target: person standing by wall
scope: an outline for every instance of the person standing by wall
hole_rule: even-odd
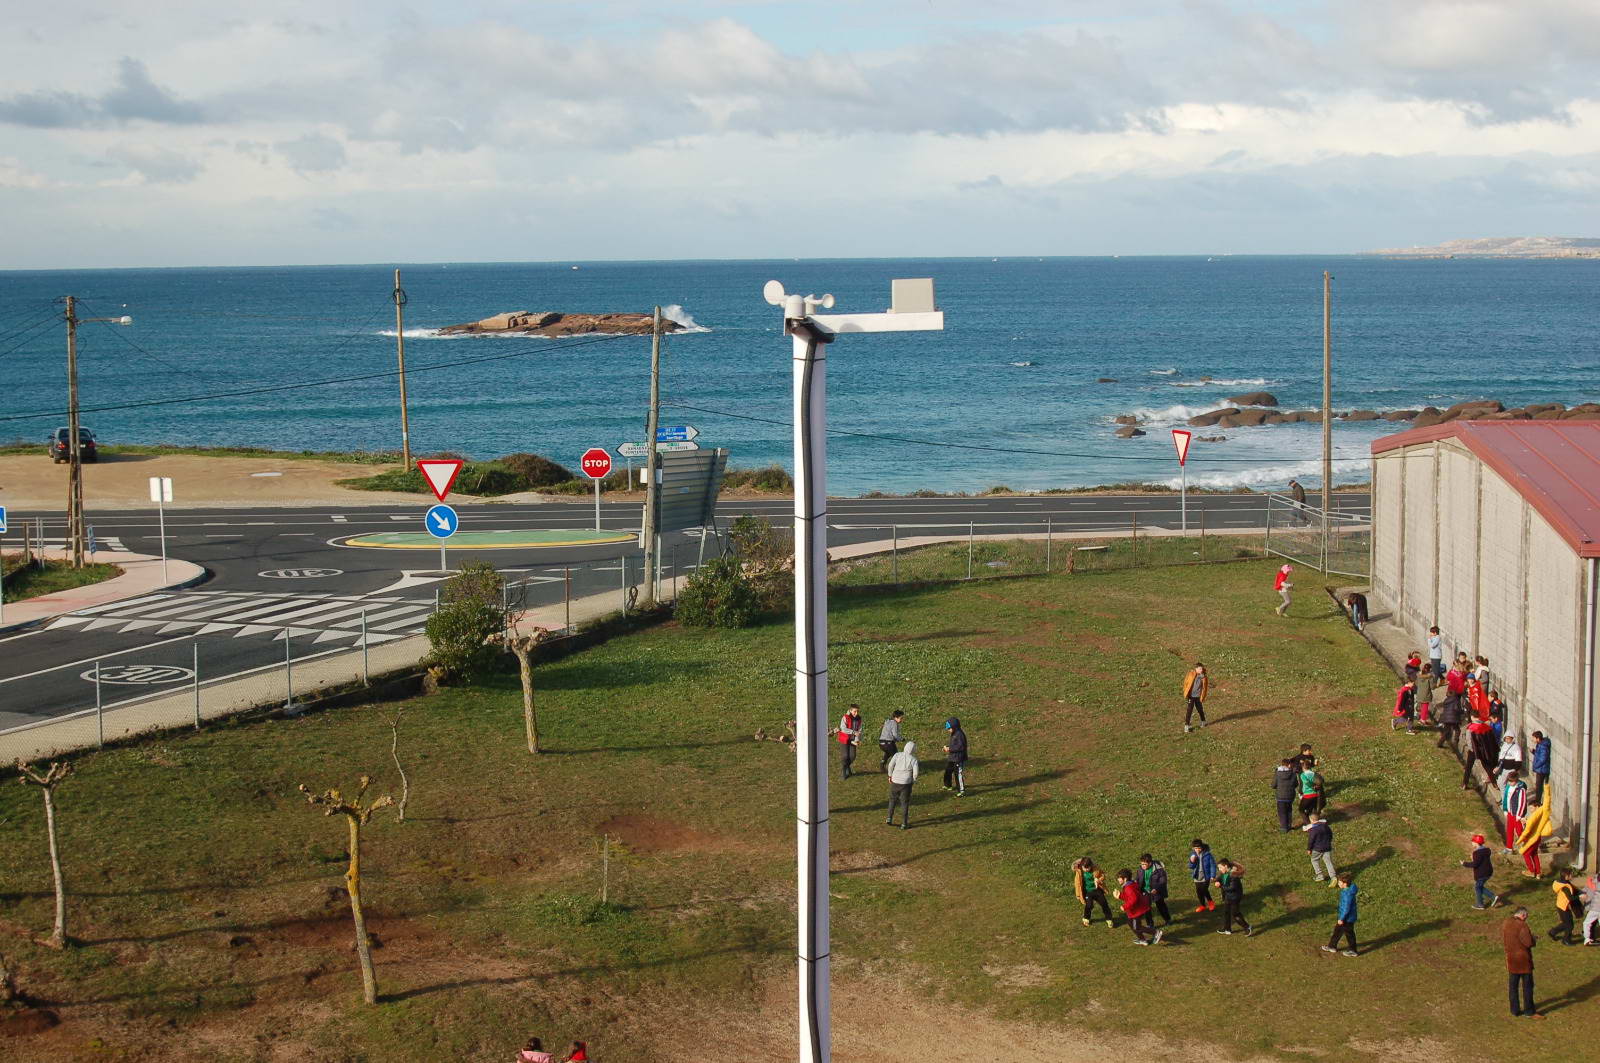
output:
[[[842,778],[849,779],[852,774],[852,766],[856,756],[863,725],[859,705],[852,703],[841,719],[838,730],[838,740],[841,746]]]
[[[919,763],[915,755],[916,743],[908,740],[903,750],[894,754],[888,762],[887,768],[890,784],[887,824],[892,826],[897,805],[902,809],[902,829],[909,829],[909,811],[913,787],[919,776]]]
[[[1500,770],[1507,773],[1520,773],[1523,767],[1523,751],[1514,733],[1506,733],[1503,738],[1498,753]]]
[[[1437,716],[1439,727],[1439,737],[1435,748],[1445,748],[1447,744],[1454,752],[1459,744],[1459,731],[1461,719],[1461,707],[1459,697],[1448,696],[1441,702]]]
[[[1358,948],[1355,933],[1355,925],[1358,916],[1357,889],[1349,871],[1338,874],[1334,884],[1340,887],[1335,927],[1327,945],[1322,946],[1322,951],[1332,953],[1337,951],[1341,936],[1346,940],[1346,947],[1342,954],[1348,957],[1358,956]]]
[[[1297,792],[1297,783],[1298,773],[1295,766],[1296,762],[1293,758],[1285,758],[1274,772],[1272,786],[1274,791],[1280,831],[1286,833],[1292,830],[1292,818]]]
[[[1510,854],[1514,851],[1522,830],[1522,826],[1527,816],[1527,794],[1525,784],[1519,779],[1516,771],[1507,771],[1501,795],[1500,807],[1505,819],[1505,853]]]
[[[901,724],[904,714],[903,710],[895,709],[891,716],[883,725],[880,731],[879,745],[883,756],[880,769],[887,772],[889,762],[896,754],[899,743],[902,739]]]
[[[1445,671],[1443,660],[1443,644],[1439,628],[1435,625],[1429,628],[1428,643],[1428,651],[1430,663],[1436,680],[1445,678]]]
[[[1528,1017],[1539,1019],[1545,1017],[1534,1008],[1534,966],[1532,952],[1536,942],[1527,924],[1528,911],[1527,907],[1518,907],[1502,926],[1502,940],[1505,952],[1508,975],[1508,988],[1511,1016],[1516,1017]]]
[[[1198,714],[1200,727],[1206,727],[1206,718],[1203,704],[1209,690],[1209,680],[1204,664],[1197,661],[1193,668],[1186,675],[1183,688],[1186,705],[1184,720],[1184,733],[1192,732],[1191,719],[1193,715]]]
[[[1198,913],[1215,910],[1216,905],[1210,894],[1210,887],[1217,875],[1218,868],[1216,860],[1209,847],[1202,839],[1194,838],[1191,844],[1191,853],[1188,860],[1188,868],[1194,883],[1198,903],[1194,911]]]
[[[1550,774],[1551,752],[1551,743],[1549,738],[1539,731],[1534,731],[1532,736],[1534,743],[1531,756],[1531,767],[1535,780],[1534,803],[1542,805],[1544,801],[1544,793]]]
[[[1307,849],[1316,882],[1324,881],[1324,872],[1331,887],[1338,882],[1332,856],[1333,846],[1333,833],[1331,827],[1321,814],[1313,812],[1307,825],[1301,829],[1307,833]]]
[[[1106,881],[1105,872],[1096,866],[1092,859],[1086,856],[1074,862],[1072,866],[1075,895],[1082,906],[1082,923],[1084,927],[1090,926],[1094,904],[1099,905],[1107,927],[1114,927],[1114,921],[1110,912],[1105,887]]]
[[[968,757],[968,740],[958,718],[952,717],[945,721],[947,736],[944,751],[946,755],[946,765],[944,770],[943,785],[944,790],[950,790],[954,780],[957,797],[964,797],[964,767]]]
[[[1461,862],[1461,866],[1471,869],[1473,877],[1474,899],[1473,910],[1481,910],[1502,905],[1502,899],[1488,888],[1487,884],[1493,873],[1493,857],[1483,834],[1474,834],[1471,839],[1472,848],[1469,853],[1469,859]]]
[[[1571,946],[1577,943],[1574,937],[1575,924],[1574,919],[1578,903],[1578,892],[1572,882],[1572,871],[1570,867],[1564,867],[1557,871],[1552,887],[1557,914],[1558,923],[1548,931],[1551,939]]]
[[[1579,896],[1585,903],[1583,927],[1584,946],[1600,946],[1600,875],[1591,875],[1586,882],[1586,890]]]
[[[1275,611],[1280,616],[1285,616],[1291,604],[1293,583],[1289,578],[1294,566],[1286,563],[1277,572],[1274,583],[1274,589],[1279,595],[1281,600]]]

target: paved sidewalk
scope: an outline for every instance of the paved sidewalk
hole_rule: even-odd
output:
[[[194,563],[170,558],[166,563],[164,576],[160,557],[123,551],[97,550],[92,557],[95,562],[116,564],[124,569],[121,576],[95,584],[5,604],[0,619],[0,633],[40,625],[58,617],[82,609],[109,604],[163,590],[192,586],[207,578],[206,569]],[[66,551],[59,549],[47,549],[38,552],[48,559],[65,559]]]

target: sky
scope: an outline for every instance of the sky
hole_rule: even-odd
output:
[[[0,0],[0,268],[634,259],[1354,252],[1484,235],[1600,235],[1600,5],[1590,0],[1362,0],[1231,3],[1224,0],[883,0],[861,3],[444,0],[381,5],[351,0],[52,0]]]

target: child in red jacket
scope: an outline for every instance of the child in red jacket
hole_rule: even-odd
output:
[[[1122,909],[1127,916],[1134,935],[1135,945],[1147,945],[1161,942],[1162,931],[1154,928],[1154,921],[1151,915],[1151,903],[1149,895],[1142,891],[1130,870],[1124,869],[1117,873],[1118,894]]]
[[[1392,714],[1391,729],[1395,729],[1403,718],[1407,729],[1406,734],[1415,734],[1416,701],[1415,694],[1415,679],[1407,678],[1397,691]]]

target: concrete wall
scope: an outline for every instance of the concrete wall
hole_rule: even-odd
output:
[[[1573,836],[1580,818],[1579,795],[1582,768],[1583,662],[1586,614],[1585,561],[1510,484],[1451,439],[1380,454],[1373,461],[1373,611],[1390,614],[1415,648],[1425,647],[1428,626],[1439,624],[1447,657],[1459,650],[1488,657],[1494,683],[1510,705],[1509,726],[1526,744],[1533,729],[1542,731],[1552,740],[1552,810],[1558,835]],[[1595,841],[1600,815],[1591,817],[1591,847]],[[1600,796],[1591,795],[1592,807],[1600,812]]]

